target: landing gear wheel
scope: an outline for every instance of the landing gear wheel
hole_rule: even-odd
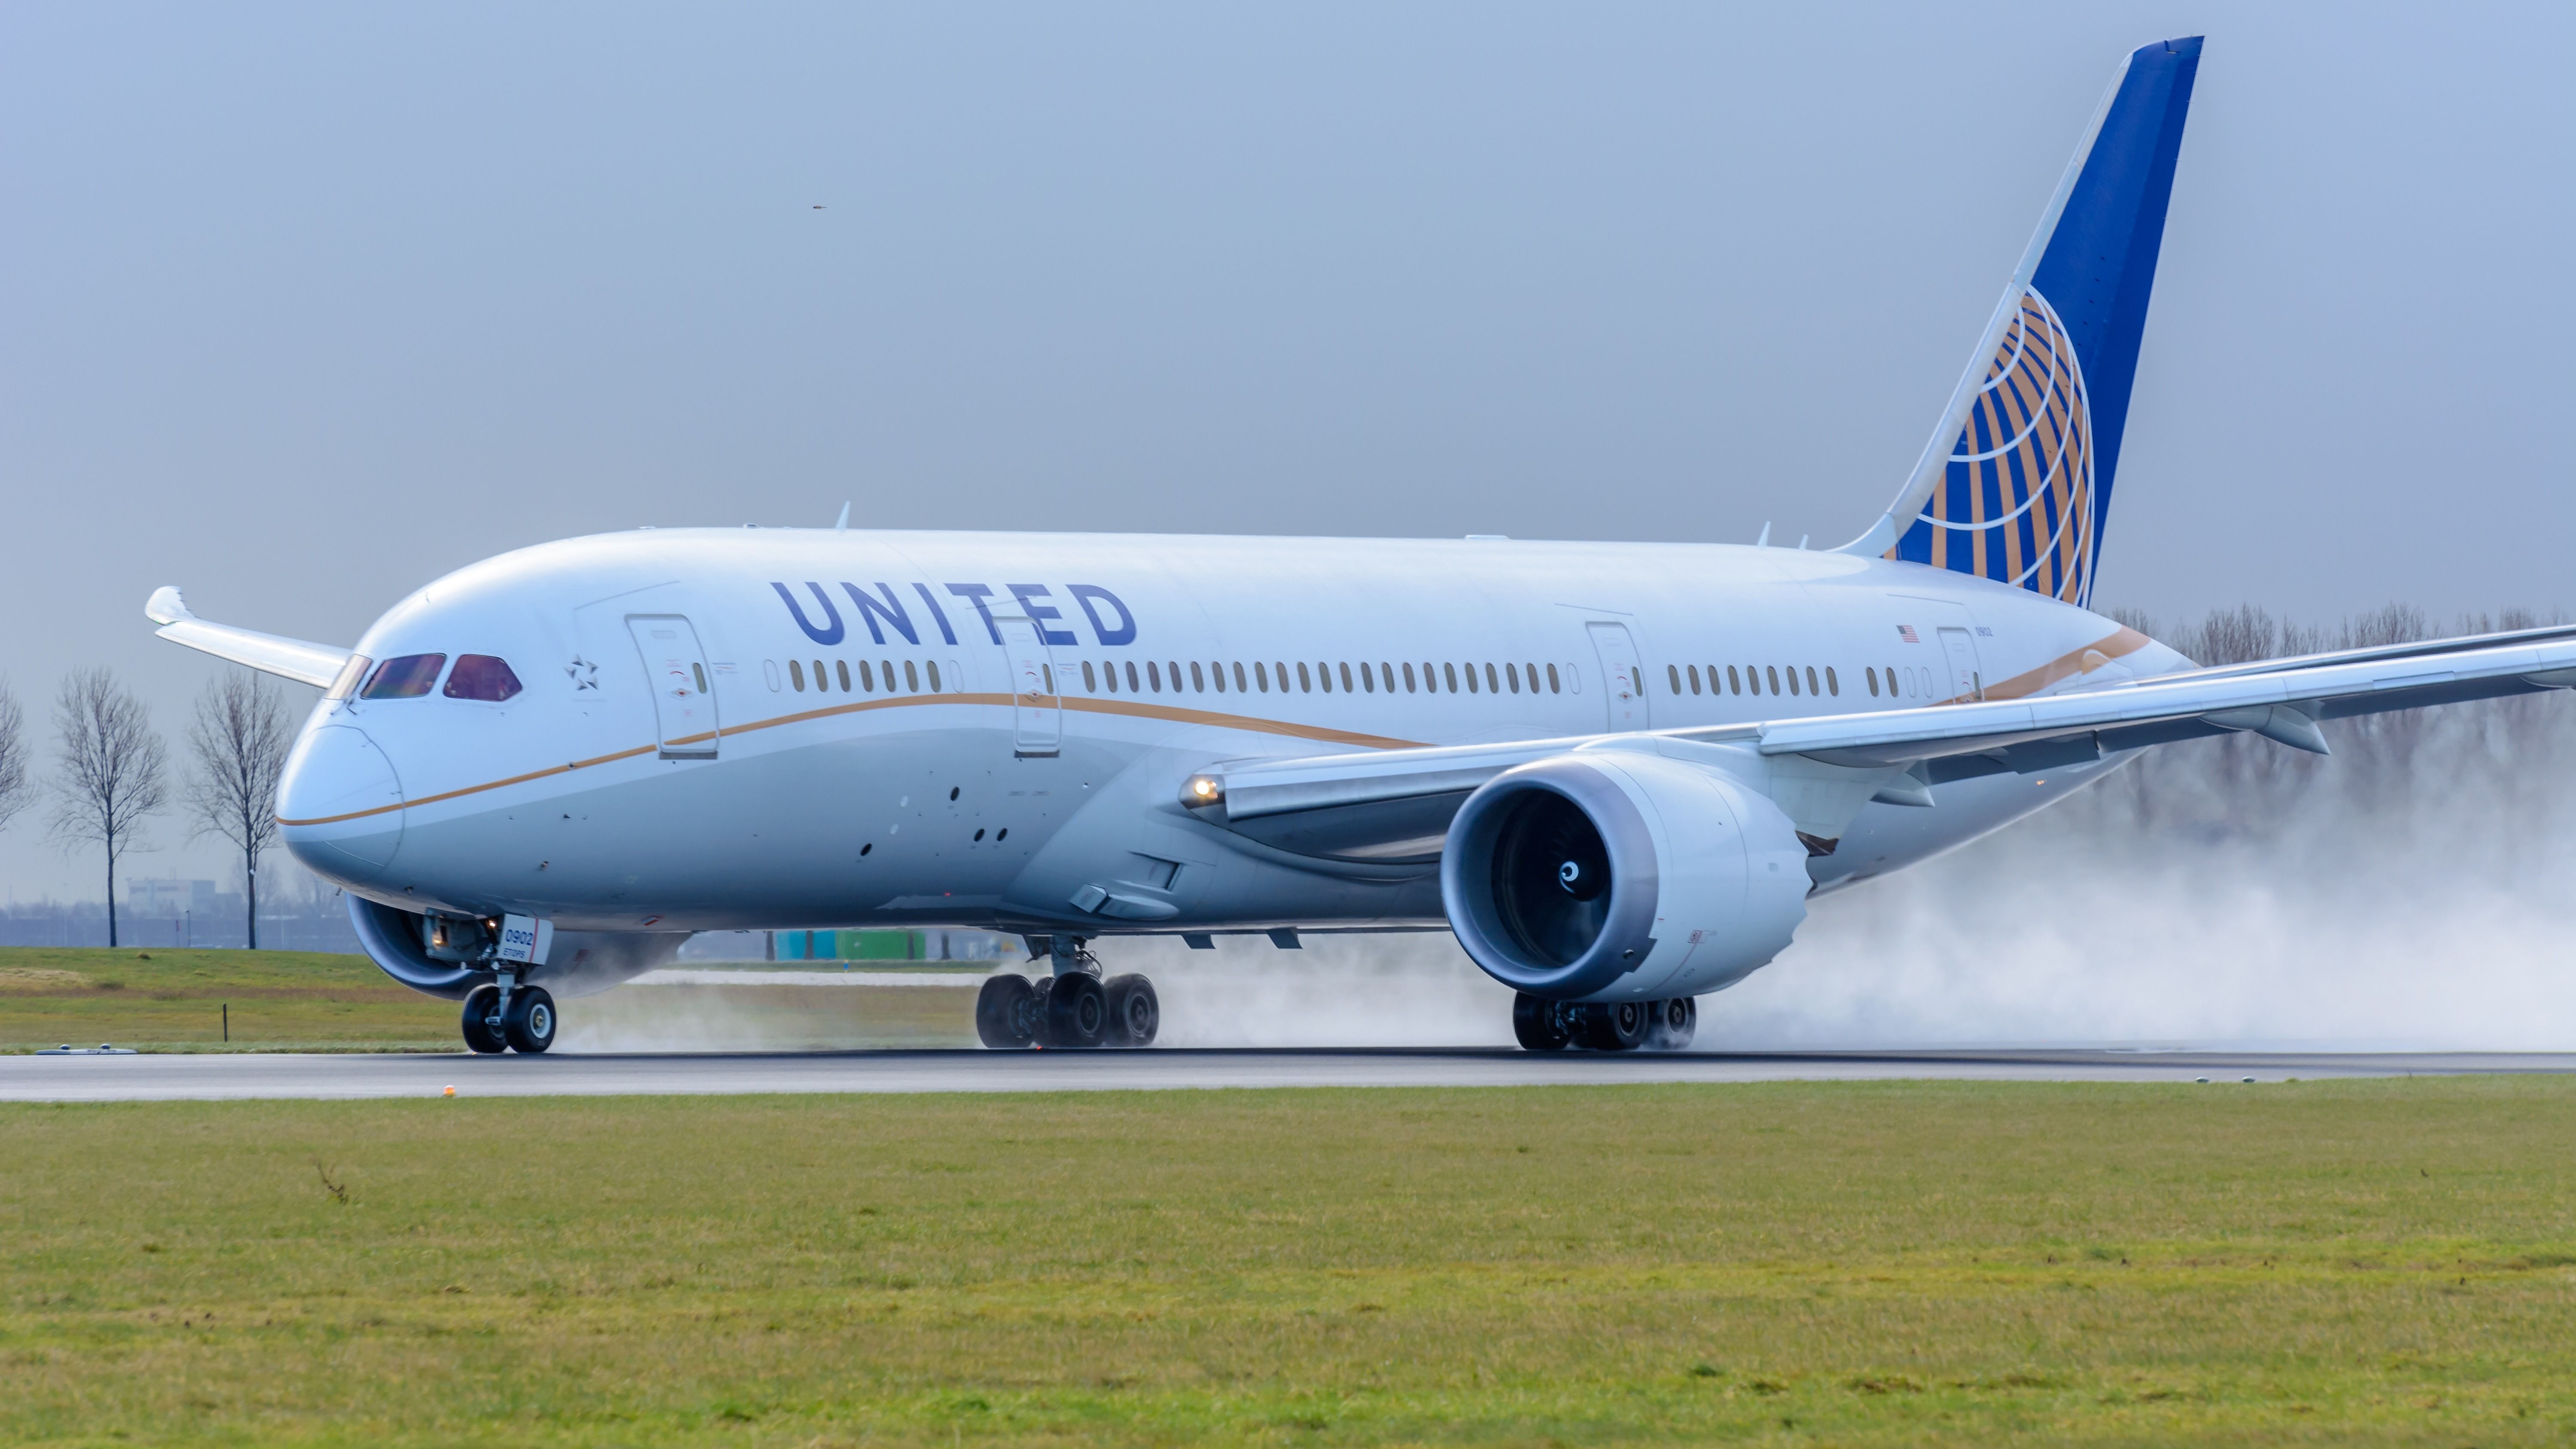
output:
[[[1645,1039],[1649,1024],[1649,1009],[1647,1003],[1627,1002],[1587,1003],[1583,1008],[1581,1037],[1584,1045],[1598,1051],[1613,1052],[1633,1050]]]
[[[503,1030],[509,1046],[523,1054],[542,1054],[553,1044],[558,1026],[557,1014],[550,995],[543,988],[521,987],[513,992],[504,1015]]]
[[[1101,1046],[1109,1024],[1108,1000],[1100,979],[1087,973],[1077,972],[1055,977],[1047,993],[1045,1015],[1048,1046],[1085,1050]]]
[[[1525,1050],[1547,1052],[1562,1051],[1571,1044],[1573,1037],[1571,1014],[1579,1010],[1562,1003],[1540,998],[1524,992],[1515,994],[1513,1022],[1516,1039]]]
[[[1152,984],[1142,974],[1128,974],[1110,978],[1104,984],[1108,1023],[1105,1044],[1121,1047],[1141,1048],[1152,1045],[1159,1031],[1159,1001]]]
[[[475,1054],[500,1054],[506,1049],[508,1042],[499,1025],[491,1020],[497,1015],[499,992],[497,985],[485,984],[474,987],[464,1000],[462,1011],[462,1032],[466,1047]]]
[[[1694,1036],[1697,1012],[1695,998],[1683,997],[1648,1004],[1650,1023],[1644,1045],[1650,1050],[1679,1051],[1688,1049]]]
[[[1013,971],[989,977],[979,991],[975,1013],[978,1037],[985,1047],[996,1049],[1022,1049],[1033,1045],[1041,1021],[1040,996],[1029,978]]]

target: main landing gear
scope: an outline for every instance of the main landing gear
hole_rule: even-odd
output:
[[[979,993],[975,1018],[979,1037],[987,1048],[1022,1049],[1037,1046],[1067,1049],[1151,1046],[1159,1030],[1159,1003],[1150,980],[1138,973],[1107,977],[1080,937],[1029,937],[1033,955],[1053,958],[1054,976],[1036,979],[1010,971],[987,978]]]
[[[544,1053],[554,1042],[559,1020],[550,994],[541,987],[515,985],[513,978],[504,976],[500,982],[473,987],[462,1005],[462,1031],[466,1047],[475,1054],[498,1054],[509,1048],[528,1055]]]
[[[1680,1050],[1687,1048],[1696,1030],[1696,1000],[1687,997],[1648,1002],[1583,1003],[1559,1002],[1517,992],[1513,1012],[1514,1032],[1521,1046],[1531,1051],[1561,1051],[1575,1046],[1599,1051]]]

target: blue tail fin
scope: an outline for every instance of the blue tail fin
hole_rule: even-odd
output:
[[[1875,553],[1993,579],[2078,604],[2089,602],[2183,128],[2202,45],[2194,36],[2145,46],[2127,57],[2045,214],[1921,463],[1885,519],[1846,551]]]

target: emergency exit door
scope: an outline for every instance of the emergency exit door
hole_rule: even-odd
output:
[[[1590,622],[1586,627],[1602,667],[1605,684],[1606,728],[1612,732],[1649,729],[1650,714],[1643,669],[1632,636],[1624,625],[1611,622]]]
[[[1939,635],[1950,680],[1950,700],[1962,702],[1983,699],[1983,691],[1980,665],[1972,634],[1965,628],[1941,627]]]
[[[626,621],[641,654],[656,713],[660,757],[666,759],[712,759],[718,755],[719,729],[715,701],[703,650],[689,619],[679,615],[630,615]]]
[[[1060,752],[1061,724],[1061,699],[1050,652],[1033,620],[1022,617],[997,617],[994,622],[1002,637],[1014,702],[1014,753],[1018,756],[1054,756]]]

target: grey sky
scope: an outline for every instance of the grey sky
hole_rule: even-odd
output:
[[[2410,599],[2442,613],[2511,603],[2576,608],[2568,578],[2576,231],[2576,9],[2225,5],[1511,8],[1481,5],[1237,7],[35,7],[0,9],[0,453],[14,543],[0,578],[6,673],[38,721],[63,670],[104,661],[145,690],[173,736],[210,665],[150,638],[139,608],[153,585],[176,581],[208,617],[336,642],[435,574],[509,546],[641,523],[828,523],[843,499],[878,526],[1674,538],[1842,542],[1877,514],[1911,463],[2114,63],[2136,43],[2208,33],[2103,559],[2099,599],[2173,614],[2249,598],[2309,616]],[[19,893],[96,894],[89,856],[64,859],[26,816],[0,836],[0,875]],[[217,873],[218,851],[136,855],[137,870]]]

